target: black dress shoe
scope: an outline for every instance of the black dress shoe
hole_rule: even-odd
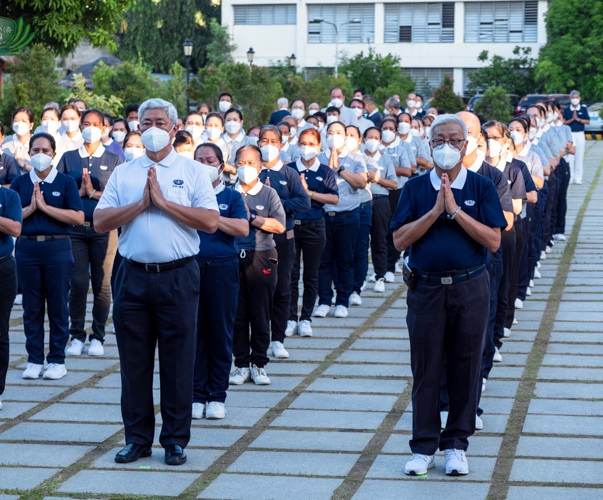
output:
[[[165,463],[169,465],[180,465],[184,464],[187,460],[187,456],[184,451],[182,447],[178,445],[167,445],[165,448]]]
[[[145,446],[137,444],[129,444],[116,454],[115,458],[115,462],[120,463],[129,463],[137,461],[140,458],[147,457],[152,455],[152,450],[150,446]]]

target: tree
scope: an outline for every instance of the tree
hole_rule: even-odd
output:
[[[475,105],[475,112],[482,115],[486,121],[495,120],[507,124],[512,118],[512,113],[513,109],[506,89],[500,86],[490,86]]]
[[[102,112],[114,116],[118,116],[123,109],[123,102],[117,97],[113,95],[106,97],[103,95],[98,95],[94,93],[86,88],[86,78],[81,74],[75,73],[73,80],[73,86],[70,93],[67,97],[67,99],[73,98],[81,100],[85,102],[88,109],[97,109]]]
[[[535,76],[548,93],[567,92],[578,88],[584,100],[600,100],[603,96],[603,3],[599,1],[583,0],[556,0],[549,4],[546,20],[547,42],[541,49]]]
[[[88,38],[95,47],[107,46],[111,51],[117,48],[114,35],[116,27],[125,9],[131,4],[133,0],[104,0],[100,1],[80,0],[62,0],[58,1],[40,0],[11,0],[2,2],[2,15],[15,20],[22,16],[26,24],[31,24],[31,29],[35,34],[35,41],[51,49],[53,53],[64,56],[74,51],[78,44]]]
[[[449,113],[455,113],[464,109],[465,107],[463,100],[453,90],[453,79],[448,75],[446,75],[438,88],[434,89],[434,97],[431,102],[431,106],[439,110],[444,110]]]
[[[233,61],[232,52],[238,47],[232,43],[231,37],[228,32],[227,27],[223,27],[216,19],[210,19],[210,31],[212,39],[210,43],[207,45],[206,58],[206,64],[217,66],[222,63],[229,63]]]
[[[535,92],[539,90],[534,77],[536,63],[536,59],[531,57],[531,48],[527,47],[522,48],[517,45],[513,51],[514,57],[506,59],[498,55],[493,55],[487,66],[475,70],[469,73],[469,78],[470,82],[468,88],[470,95],[483,93],[487,89],[492,86],[501,86],[510,94],[516,94],[520,96]],[[478,61],[483,62],[488,61],[489,51],[483,51],[478,57]]]
[[[128,62],[115,66],[107,66],[101,61],[95,69],[92,78],[94,86],[94,93],[97,95],[113,95],[119,99],[125,106],[131,103],[135,103],[139,104],[150,97],[156,91],[158,84],[153,79],[149,69],[145,64],[140,61],[135,64]]]

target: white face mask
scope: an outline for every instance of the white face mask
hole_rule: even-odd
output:
[[[429,139],[430,137],[430,132],[431,126],[426,126],[424,130],[425,130],[425,138]]]
[[[102,135],[102,131],[100,128],[92,126],[88,126],[81,131],[84,142],[89,143],[94,143],[101,140]]]
[[[212,184],[218,179],[219,175],[219,167],[217,167],[209,165],[202,163],[200,163],[201,167],[208,173],[210,180]]]
[[[415,108],[416,104],[416,101],[412,100],[408,100],[406,101],[407,107],[408,109],[412,109]]]
[[[553,121],[554,121],[558,120],[559,116],[558,112],[555,111],[553,114]]]
[[[217,140],[221,135],[221,131],[219,128],[215,127],[207,127],[206,130],[207,135],[210,140]]]
[[[131,161],[135,159],[144,155],[144,150],[143,148],[133,147],[126,147],[124,150],[124,154],[126,162],[127,161]]]
[[[223,113],[224,113],[229,109],[232,107],[232,103],[229,101],[222,100],[220,101],[219,102],[219,110]]]
[[[411,128],[411,126],[409,123],[405,122],[400,122],[398,125],[398,132],[402,135],[407,135]]]
[[[258,178],[258,174],[257,169],[249,165],[245,165],[237,168],[237,174],[242,183],[249,184]]]
[[[545,120],[540,118],[537,118],[537,126],[539,129],[544,127],[545,123]]]
[[[113,131],[112,136],[115,141],[119,143],[123,142],[125,138],[126,134],[125,132],[121,131]]]
[[[55,120],[43,120],[42,123],[42,127],[44,131],[45,132],[52,135],[56,134],[57,130],[58,130],[59,122]]]
[[[580,102],[580,98],[572,98],[571,100],[571,104],[575,106],[579,105],[581,101]]]
[[[525,135],[517,131],[511,131],[510,134],[513,141],[515,146],[517,146],[524,142],[525,138]]]
[[[132,121],[128,121],[128,128],[129,126],[130,131],[138,131],[139,121],[137,120],[130,120]]]
[[[358,146],[358,142],[355,138],[351,137],[347,137],[345,142],[347,150],[350,151],[354,152],[357,150]]]
[[[365,142],[365,146],[366,150],[372,153],[376,152],[378,150],[380,143],[380,141],[376,139],[370,139],[366,141]]]
[[[332,122],[338,121],[338,117],[335,115],[328,115],[327,118],[327,124],[334,123]]]
[[[342,100],[338,98],[335,98],[331,100],[330,105],[338,108],[342,107],[344,103],[343,100]]]
[[[156,152],[161,150],[169,144],[171,139],[169,134],[170,133],[157,127],[151,127],[142,133],[141,138],[142,142],[146,149],[152,152]]]
[[[111,129],[110,127],[105,127],[105,132],[103,132],[101,137],[103,138],[103,139],[108,137],[110,133]]]
[[[536,137],[537,133],[537,129],[535,128],[530,128],[529,133],[528,131],[528,136],[529,140],[533,140]]]
[[[188,131],[192,136],[194,140],[198,140],[201,136],[205,130],[203,126],[195,125],[190,125],[186,127],[186,131]]]
[[[282,134],[282,138],[281,140],[282,144],[286,144],[289,140],[289,135]]]
[[[297,128],[295,127],[291,127],[290,132],[291,136],[294,136],[295,137],[297,133]]]
[[[315,147],[305,146],[301,146],[300,151],[301,155],[304,160],[308,161],[316,157],[317,155],[317,151]]]
[[[492,139],[488,139],[488,143],[489,153],[490,157],[497,157],[501,155],[503,148],[501,144],[497,141]]]
[[[17,136],[22,136],[28,133],[30,129],[30,125],[24,122],[14,122],[12,125],[12,129],[13,129]]]
[[[418,129],[411,129],[410,131],[411,135],[412,135],[416,137],[421,137],[421,131]]]
[[[194,155],[193,151],[184,151],[177,153],[187,158],[194,159]]]
[[[63,120],[62,123],[65,130],[70,133],[74,132],[79,129],[79,120]]]
[[[395,139],[395,134],[393,131],[389,130],[385,130],[383,131],[382,132],[382,141],[387,144],[391,142]]]
[[[547,113],[547,123],[550,123],[554,121],[554,118],[553,113],[549,113],[548,115]]]
[[[311,116],[318,112],[320,110],[314,109],[310,109],[309,111],[309,115]]]
[[[421,109],[423,105],[424,104],[420,101],[416,101],[415,105],[416,109]]]
[[[276,146],[270,145],[266,145],[260,148],[262,155],[262,160],[269,163],[275,161],[279,156],[280,150]]]
[[[237,121],[234,121],[230,120],[232,121],[227,121],[225,124],[225,128],[228,133],[232,135],[238,134],[240,132],[241,128],[241,123]]]
[[[252,144],[257,145],[259,140],[259,137],[254,135],[250,135],[252,136],[248,136]]]
[[[477,138],[469,136],[468,135],[466,146],[466,155],[470,155],[471,154],[477,149],[478,145]]]
[[[443,144],[443,145],[433,149],[433,159],[437,166],[444,170],[450,170],[456,166],[461,160],[461,153],[458,149],[453,147],[446,143]]]
[[[320,132],[324,129],[324,123],[320,121],[319,121],[317,130]]]
[[[298,108],[294,108],[291,112],[292,117],[298,120],[302,119],[304,115],[305,114],[303,109]]]
[[[30,158],[32,164],[35,169],[40,172],[46,170],[49,166],[53,158],[43,153],[38,153]]]
[[[327,145],[329,149],[333,148],[338,149],[342,147],[345,143],[345,137],[341,135],[335,134],[333,134],[328,137],[327,141]]]
[[[363,114],[364,112],[362,108],[361,108],[355,107],[357,108],[353,108],[353,110],[355,114],[356,118],[360,118]]]

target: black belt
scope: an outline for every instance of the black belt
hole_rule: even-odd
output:
[[[373,194],[373,199],[385,198],[389,198],[389,195],[383,194]]]
[[[62,240],[66,240],[71,238],[71,236],[66,234],[61,235],[32,235],[30,236],[22,235],[17,238],[20,240],[36,241],[40,242],[49,241]]]
[[[483,265],[470,269],[459,271],[453,271],[446,273],[438,273],[422,274],[417,271],[413,271],[413,273],[416,277],[418,281],[447,285],[469,280],[474,278],[481,274],[486,269],[486,265],[484,263]]]
[[[323,221],[323,217],[319,219],[296,219],[294,222],[295,225],[314,225]]]
[[[143,269],[147,272],[155,273],[159,273],[164,271],[169,270],[175,269],[183,267],[190,262],[191,262],[196,258],[192,256],[164,263],[142,263],[129,259],[125,260],[134,267],[138,267]]]
[[[0,264],[1,264],[9,260],[13,257],[13,254],[9,254],[9,255],[4,256],[0,258]]]

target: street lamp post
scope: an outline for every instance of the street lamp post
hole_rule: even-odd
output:
[[[183,44],[183,51],[185,56],[186,64],[186,82],[188,87],[190,76],[190,61],[192,53],[193,45],[188,37]],[[187,103],[186,112],[189,113],[190,104],[188,95],[187,91]]]
[[[255,52],[251,46],[250,48],[247,52],[247,56],[250,67],[251,68],[253,61]]]
[[[338,25],[329,21],[327,21],[322,18],[315,18],[309,22],[318,23],[325,23],[330,25],[334,27],[335,31],[335,77],[338,78],[338,40],[339,28],[347,24],[360,24],[361,20],[357,18],[351,20],[347,22],[342,23]]]
[[[289,66],[295,73],[296,65],[296,58],[295,54],[292,54],[289,58]]]

